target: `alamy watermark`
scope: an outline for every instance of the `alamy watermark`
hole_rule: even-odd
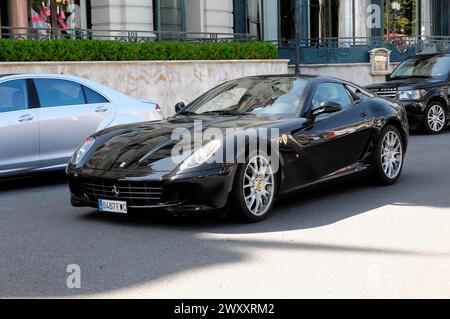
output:
[[[67,288],[72,289],[80,289],[81,287],[81,268],[79,265],[75,264],[71,264],[67,266],[66,271],[69,274],[66,280],[66,284]]]

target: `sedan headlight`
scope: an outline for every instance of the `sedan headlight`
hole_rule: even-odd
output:
[[[180,167],[182,170],[191,168],[196,167],[207,162],[218,150],[221,147],[222,143],[220,140],[212,140],[212,141],[206,144],[202,147],[189,156],[183,163]]]
[[[398,92],[398,96],[399,100],[420,100],[426,95],[426,91],[424,90],[406,90],[404,91],[400,91]]]
[[[84,157],[92,147],[94,145],[95,141],[95,139],[93,138],[88,138],[76,151],[73,155],[70,161],[71,164],[73,165],[77,165],[81,162]]]

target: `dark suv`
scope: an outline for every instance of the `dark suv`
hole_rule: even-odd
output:
[[[424,128],[428,133],[435,134],[441,133],[445,128],[448,122],[450,109],[450,54],[429,54],[409,57],[396,68],[394,72],[386,77],[387,82],[385,83],[368,86],[368,89],[379,96],[396,99],[403,103],[407,109],[409,122],[411,127]]]

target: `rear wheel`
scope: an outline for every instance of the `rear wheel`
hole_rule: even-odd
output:
[[[425,113],[424,126],[427,132],[431,134],[438,134],[442,132],[445,128],[447,121],[447,115],[446,111],[444,107],[441,103],[437,102],[432,102],[427,108]]]
[[[379,183],[386,185],[390,185],[395,183],[399,178],[403,169],[404,157],[404,142],[397,128],[389,124],[381,133],[381,136],[377,143],[374,155],[374,176]]]
[[[270,159],[267,155],[258,154],[249,157],[245,164],[240,166],[237,171],[233,189],[231,196],[230,208],[233,215],[243,221],[250,222],[257,222],[265,219],[272,209],[275,200],[276,188],[276,179]]]

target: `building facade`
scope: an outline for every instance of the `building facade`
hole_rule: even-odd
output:
[[[0,5],[0,25],[13,27],[56,28],[71,30],[78,29],[93,29],[93,35],[114,35],[116,30],[156,33],[161,32],[218,33],[213,38],[235,33],[250,34],[259,40],[276,42],[280,49],[280,56],[293,60],[297,57],[295,43],[300,43],[301,63],[306,64],[368,62],[369,56],[368,51],[374,47],[384,46],[393,51],[392,61],[402,60],[407,54],[420,51],[429,46],[441,51],[450,49],[450,42],[446,39],[436,41],[437,37],[450,37],[450,7],[447,0],[43,0],[1,0]],[[3,37],[12,35],[2,29]]]

